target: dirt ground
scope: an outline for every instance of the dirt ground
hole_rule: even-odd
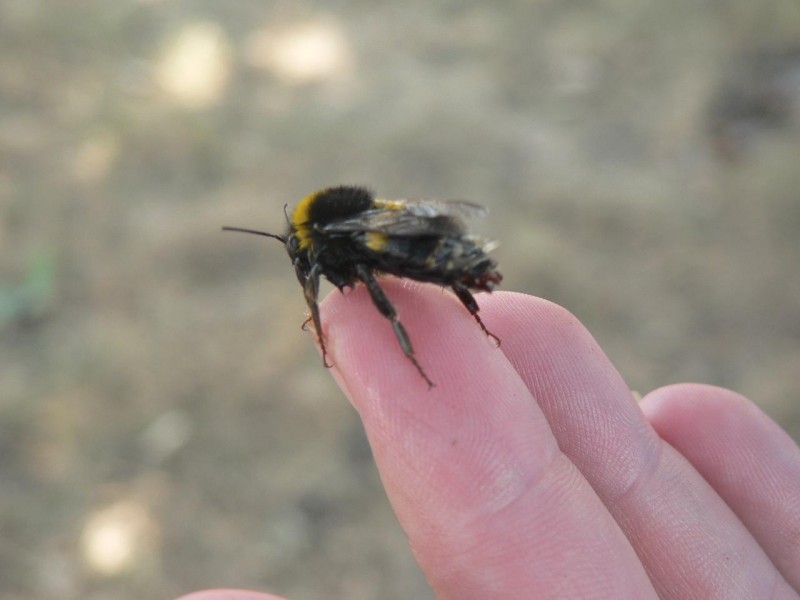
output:
[[[279,244],[220,232],[222,224],[282,231],[283,208],[316,188],[339,183],[367,184],[385,197],[463,198],[486,204],[492,213],[473,228],[503,244],[495,253],[505,277],[502,288],[538,295],[566,306],[589,327],[634,390],[642,393],[671,382],[693,380],[726,386],[747,394],[800,440],[800,52],[800,5],[797,0],[530,2],[272,2],[0,0],[0,600],[166,598],[210,586],[252,587],[307,600],[433,598],[386,501],[357,417],[300,329],[306,307],[286,256]],[[776,57],[765,77],[751,75],[763,56]]]

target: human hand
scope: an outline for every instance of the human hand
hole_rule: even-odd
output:
[[[790,437],[748,400],[728,390],[702,385],[674,385],[651,392],[639,404],[586,329],[563,308],[530,296],[501,292],[479,296],[482,319],[503,344],[497,350],[454,297],[436,288],[388,279],[382,281],[408,330],[418,359],[437,386],[431,390],[402,353],[386,320],[377,313],[363,288],[344,296],[334,292],[323,304],[323,320],[334,375],[362,418],[384,485],[416,558],[439,599],[614,598],[712,599],[799,598],[800,585],[800,450]],[[276,600],[274,596],[252,592],[210,591],[186,596],[183,600]]]

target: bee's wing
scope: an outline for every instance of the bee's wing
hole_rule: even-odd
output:
[[[487,214],[487,209],[471,202],[452,200],[447,201],[429,200],[404,200],[387,202],[386,207],[368,210],[354,216],[327,224],[321,228],[325,233],[354,232],[362,231],[383,233],[391,235],[410,236],[460,234],[466,230],[461,217],[478,217]]]
[[[461,200],[429,200],[422,199],[418,200],[405,200],[396,202],[402,202],[405,211],[418,216],[428,217],[447,216],[470,218],[485,217],[488,213],[488,209],[481,205],[472,202]]]

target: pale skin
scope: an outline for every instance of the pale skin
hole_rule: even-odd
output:
[[[343,296],[336,291],[322,303],[322,319],[334,376],[362,419],[389,498],[417,560],[438,598],[458,600],[575,598],[622,599],[800,599],[800,449],[784,431],[749,400],[729,390],[699,384],[680,384],[657,389],[638,401],[583,325],[564,309],[535,297],[505,292],[478,295],[483,322],[503,342],[498,349],[452,295],[436,287],[380,279],[410,335],[418,359],[436,385],[431,390],[402,353],[388,322],[373,308],[363,287]],[[188,595],[181,600],[283,600],[270,594],[235,590],[211,590]]]

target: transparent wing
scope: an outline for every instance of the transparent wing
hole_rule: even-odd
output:
[[[403,200],[391,201],[375,200],[379,208],[366,211],[352,217],[327,224],[321,228],[325,233],[354,232],[362,231],[385,233],[390,235],[411,236],[457,234],[465,233],[466,228],[462,218],[484,216],[489,212],[485,207],[466,201],[450,200],[446,201],[436,200]]]
[[[488,213],[488,209],[481,205],[472,202],[461,200],[429,200],[421,199],[419,200],[411,200],[393,201],[398,203],[402,203],[406,211],[413,215],[430,217],[441,216],[454,216],[466,218],[477,218],[486,216]]]

